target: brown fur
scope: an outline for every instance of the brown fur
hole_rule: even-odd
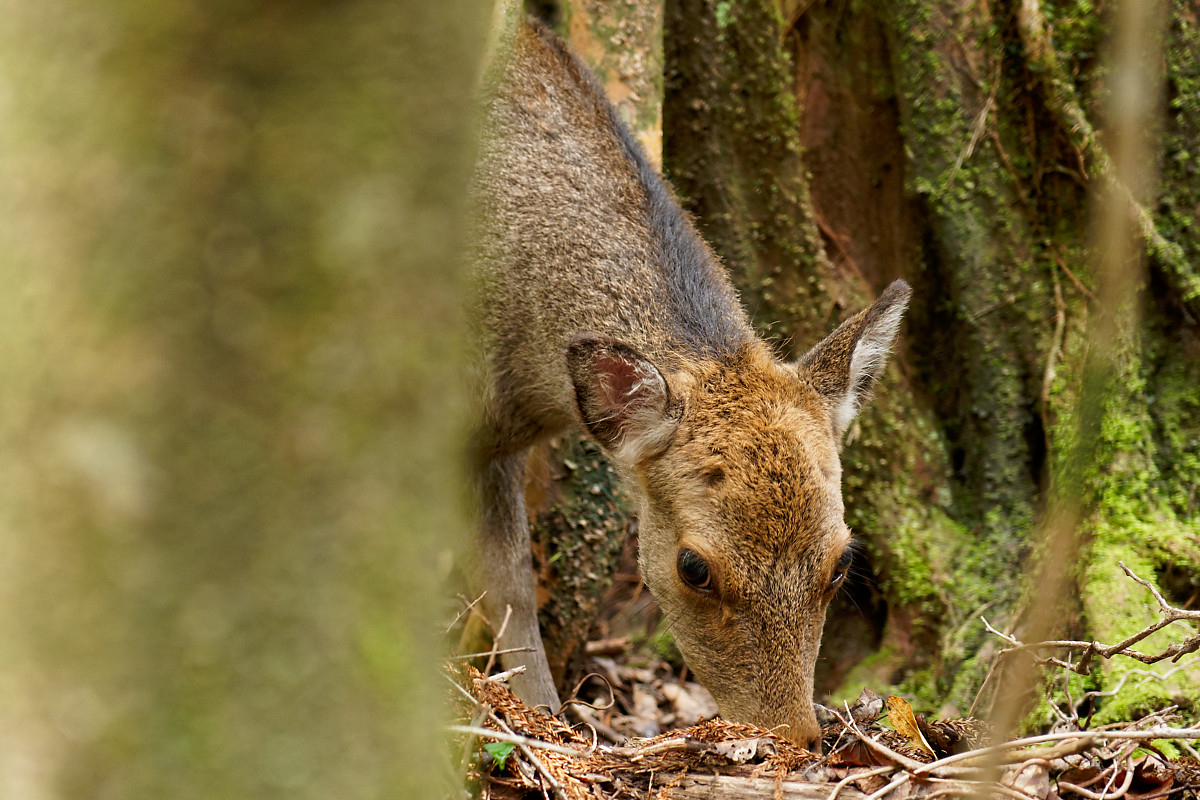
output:
[[[473,191],[484,407],[477,454],[481,536],[473,569],[487,615],[497,624],[513,608],[501,646],[540,648],[522,496],[523,465],[530,444],[572,425],[582,425],[609,453],[638,508],[643,577],[665,612],[687,663],[716,698],[725,717],[776,728],[803,745],[817,736],[811,680],[826,610],[848,542],[840,490],[839,439],[878,376],[910,291],[901,281],[890,287],[875,305],[848,321],[795,364],[781,363],[754,337],[725,272],[619,122],[593,81],[552,35],[534,25],[522,28],[495,77]],[[528,668],[515,687],[531,703],[558,704],[542,651],[506,658]],[[682,552],[707,568],[700,588],[685,582]]]

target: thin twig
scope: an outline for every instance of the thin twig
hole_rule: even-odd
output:
[[[973,795],[974,796],[986,797],[988,792],[996,792],[1017,800],[1030,800],[1029,796],[994,781],[980,781],[957,778],[958,779],[930,778],[931,782],[947,785],[947,789],[935,792],[929,795],[930,800],[937,797],[948,796],[960,797]]]
[[[1018,739],[1005,743],[949,756],[927,764],[920,764],[912,770],[915,778],[944,772],[946,766],[996,755],[1018,748],[1054,742],[1071,742],[1070,746],[1063,748],[1053,748],[1036,753],[1036,757],[1049,760],[1085,750],[1097,740],[1118,741],[1148,741],[1156,739],[1200,739],[1200,728],[1172,728],[1168,726],[1158,726],[1144,730],[1100,731],[1087,731],[1052,733]]]
[[[986,691],[1002,663],[1002,659],[998,656],[993,657],[984,680],[980,687],[970,708],[966,715],[971,718],[978,718],[977,712],[979,704],[986,695]]]
[[[1135,771],[1130,763],[1126,763],[1125,768],[1125,777],[1122,786],[1113,794],[1107,794],[1116,778],[1117,773],[1116,770],[1106,785],[1104,791],[1094,800],[1117,800],[1125,795],[1129,791]]]
[[[602,734],[614,744],[618,745],[622,742],[626,741],[629,737],[621,733],[610,726],[602,722],[591,714],[591,707],[581,703],[574,703],[567,706],[567,712],[573,715],[583,724],[589,726],[597,734]]]
[[[947,188],[953,185],[954,179],[967,159],[971,157],[982,135],[986,129],[986,123],[987,117],[994,104],[995,88],[987,98],[982,109],[976,118],[973,128],[971,137],[967,145],[959,154],[947,180],[946,184]]]
[[[465,741],[459,763],[459,774],[465,774],[467,765],[476,748],[477,736],[468,736],[467,740]],[[480,703],[477,714],[472,719],[468,727],[476,728],[481,726],[483,721],[491,712],[490,706],[484,703]]]
[[[483,592],[474,600],[469,602],[456,616],[447,627],[446,633],[449,633],[462,618],[470,613],[475,606],[481,601],[487,592]],[[465,599],[460,594],[460,599]]]
[[[1155,679],[1161,681],[1165,680],[1175,673],[1186,668],[1189,664],[1180,664],[1162,674],[1151,671],[1138,669],[1131,669],[1123,673],[1118,683],[1113,689],[1105,691],[1088,691],[1081,697],[1080,702],[1092,698],[1117,696],[1130,676],[1137,675]]]
[[[1176,608],[1167,603],[1157,589],[1148,581],[1136,575],[1122,561],[1118,563],[1120,567],[1131,579],[1147,588],[1159,603],[1160,609],[1175,619],[1200,619],[1200,610],[1189,610]]]
[[[561,783],[534,754],[531,748],[536,740],[528,740],[515,742],[522,753],[539,772],[554,791],[559,800],[568,800],[565,790]],[[493,712],[490,716],[493,721],[500,726],[505,732],[516,736],[509,726]],[[580,757],[587,757],[587,753],[572,750],[568,755],[576,755]],[[553,750],[548,746],[541,749]],[[524,739],[527,737],[518,737]]]
[[[499,629],[493,638],[493,647],[489,654],[483,673],[486,675],[490,673],[494,665],[496,656],[498,652],[496,649],[504,634],[512,614],[512,605],[506,605],[505,615],[502,623]]]
[[[520,675],[525,673],[527,668],[525,665],[519,665],[506,671],[485,677],[485,680],[498,683],[505,683],[515,675]]]
[[[1118,765],[1116,761],[1114,761],[1095,775],[1084,782],[1077,785],[1082,788],[1089,788],[1095,784],[1109,777],[1110,773],[1115,773]]]
[[[1081,675],[1090,674],[1092,658],[1097,655],[1106,659],[1121,654],[1145,664],[1153,664],[1169,658],[1175,663],[1184,655],[1200,650],[1200,633],[1191,636],[1181,642],[1174,643],[1158,653],[1152,655],[1133,650],[1131,646],[1173,623],[1185,620],[1200,619],[1200,611],[1180,609],[1170,605],[1152,584],[1133,573],[1123,562],[1118,562],[1121,569],[1133,580],[1149,589],[1159,606],[1160,619],[1115,645],[1104,645],[1095,641],[1088,642],[1069,640],[1061,640],[1024,643],[994,628],[985,618],[981,618],[986,629],[1010,645],[997,653],[991,663],[984,681],[968,713],[973,716],[1005,658],[1017,652],[1029,652],[1038,664],[1059,666]],[[1049,656],[1038,656],[1035,651],[1049,649],[1081,650],[1078,660],[1073,663]],[[1162,679],[1156,673],[1148,673]],[[1092,697],[1101,695],[1089,693]]]
[[[912,770],[925,765],[920,762],[896,752],[868,736],[855,725],[847,703],[846,709],[848,717],[844,720],[836,710],[830,709],[845,728],[871,749],[884,756],[908,770]]]
[[[573,757],[583,757],[588,755],[583,751],[519,735],[514,733],[496,730],[479,726],[459,725],[451,725],[447,728],[453,732],[473,735],[530,747],[538,749],[542,749]]]
[[[1088,727],[1079,725],[1079,720],[1077,710],[1077,705],[1071,695],[1070,688],[1070,683],[1072,672],[1071,668],[1063,668],[1063,694],[1066,700],[1066,707],[1070,712],[1070,716],[1063,713],[1058,709],[1058,704],[1053,701],[1051,685],[1047,684],[1046,697],[1050,707],[1062,722],[1076,729]]]
[[[473,703],[479,705],[479,701],[473,695],[460,685],[452,678],[444,673],[443,672],[443,677],[456,689],[464,695],[469,700]]]
[[[524,647],[517,647],[498,650],[495,649],[484,652],[448,656],[448,660],[465,660],[521,652],[534,652],[535,648],[526,646]]]
[[[1008,759],[1002,758],[1008,751],[1021,747],[1053,741],[1071,741],[1070,746],[1051,748],[1043,753],[1037,753],[1038,758],[1050,759],[1074,754],[1090,747],[1094,743],[1091,738],[1096,732],[1076,732],[1067,735],[1047,734],[1042,737],[1031,737],[1006,743],[948,756],[928,764],[921,764],[914,772],[917,777],[935,774],[946,774],[945,767],[963,762],[985,760],[987,766],[1000,766],[1025,760],[1016,758]],[[1028,758],[1029,754],[1020,754]]]
[[[886,774],[895,771],[898,767],[894,765],[886,765],[867,771],[856,773],[851,773],[837,783],[832,791],[826,800],[835,800],[843,787],[849,783],[861,779]]]
[[[1095,305],[1099,307],[1099,300],[1095,293],[1088,289],[1066,264],[1064,259],[1062,258],[1054,247],[1050,247],[1048,251],[1054,259],[1058,266],[1074,285],[1079,292]]]
[[[878,800],[884,796],[910,780],[911,780],[910,774],[905,772],[879,790],[868,796],[867,800]]]

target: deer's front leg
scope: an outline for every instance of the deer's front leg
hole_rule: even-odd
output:
[[[476,592],[487,592],[479,605],[497,633],[504,624],[503,634],[495,642],[496,649],[527,648],[526,652],[507,653],[500,657],[505,670],[525,664],[525,674],[512,677],[510,684],[514,691],[531,706],[546,706],[550,714],[558,710],[559,700],[551,675],[538,625],[536,598],[529,529],[523,494],[527,449],[515,454],[491,459],[482,466],[478,476],[480,495],[480,534],[470,558]],[[509,607],[512,611],[505,626],[504,621]]]

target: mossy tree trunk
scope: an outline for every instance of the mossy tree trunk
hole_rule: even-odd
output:
[[[845,454],[848,519],[868,547],[877,584],[856,593],[869,613],[858,622],[840,622],[824,646],[825,688],[898,685],[935,707],[966,711],[992,648],[977,616],[1011,628],[1019,623],[1024,579],[1033,569],[1038,528],[1050,486],[1060,486],[1080,423],[1080,389],[1095,320],[1115,310],[1098,306],[1090,248],[1090,205],[1109,168],[1097,109],[1109,82],[1099,60],[1107,19],[1089,4],[786,3],[673,0],[666,9],[665,169],[743,288],[746,304],[764,330],[800,350],[897,276],[905,276],[916,290],[898,367],[852,435]],[[1197,348],[1197,208],[1197,6],[1171,2],[1166,37],[1163,180],[1156,196],[1143,204],[1137,227],[1150,278],[1132,299],[1143,314],[1123,330],[1112,378],[1105,383],[1098,449],[1081,489],[1085,505],[1072,601],[1062,611],[1063,632],[1113,642],[1148,621],[1145,592],[1119,573],[1121,559],[1183,602],[1196,591],[1200,554],[1200,352]],[[1196,681],[1195,669],[1127,691],[1103,713],[1116,716],[1165,702]],[[1113,664],[1102,680],[1111,686],[1125,667]]]
[[[463,237],[471,104],[486,20],[478,9],[409,3],[96,3],[52,0],[36,4],[4,2],[0,37],[3,125],[0,134],[0,579],[0,796],[27,798],[432,797],[444,793],[439,655],[445,618],[438,581],[469,518],[459,458],[465,412],[456,245]]]

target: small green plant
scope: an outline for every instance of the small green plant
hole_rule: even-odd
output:
[[[483,749],[492,756],[498,768],[501,770],[505,769],[507,759],[511,754],[515,748],[515,744],[508,742],[488,742],[483,745]]]

